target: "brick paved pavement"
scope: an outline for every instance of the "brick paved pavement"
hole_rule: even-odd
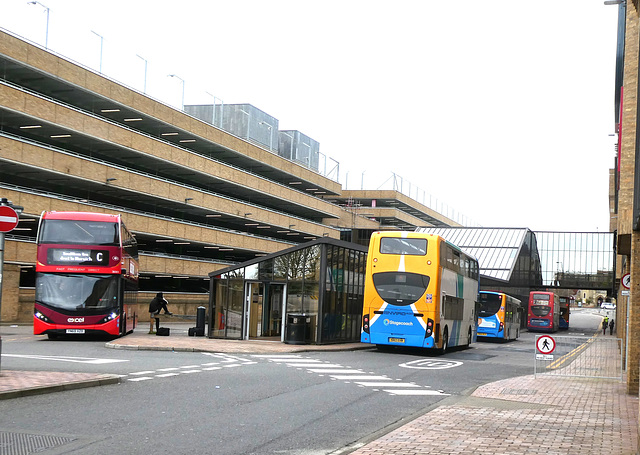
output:
[[[534,454],[625,455],[637,455],[638,397],[627,395],[625,383],[609,379],[568,378],[542,375],[529,375],[490,383],[476,389],[470,396],[444,401],[442,405],[423,415],[398,427],[394,430],[365,444],[357,444],[353,455],[479,454],[524,455]],[[159,337],[142,333],[136,333],[107,343],[107,347],[118,349],[150,349],[247,353],[296,352],[314,350],[358,349],[364,346],[359,344],[327,346],[289,345],[277,342],[212,340],[202,337],[186,337],[177,326],[170,337]],[[0,370],[0,399],[118,382],[118,376],[98,374],[15,371]]]

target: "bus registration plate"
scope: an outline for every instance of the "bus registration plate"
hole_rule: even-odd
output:
[[[83,334],[85,333],[85,329],[66,329],[66,333],[69,334]]]
[[[403,338],[395,338],[391,337],[387,340],[390,342],[397,343],[405,343],[405,339]]]

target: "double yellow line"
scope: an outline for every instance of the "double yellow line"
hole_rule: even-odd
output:
[[[599,332],[593,334],[587,341],[583,343],[579,346],[563,356],[549,364],[548,369],[556,369],[560,368],[571,361],[588,347],[590,343],[594,342],[599,333]]]

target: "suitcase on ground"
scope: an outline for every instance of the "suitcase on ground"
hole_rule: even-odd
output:
[[[188,334],[190,336],[204,336],[204,328],[192,327],[190,329],[189,327]]]
[[[161,327],[157,329],[156,335],[159,336],[169,336],[170,334],[170,328],[166,327]]]

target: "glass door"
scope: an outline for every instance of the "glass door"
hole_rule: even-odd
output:
[[[284,298],[284,284],[270,283],[266,285],[267,290],[266,295],[263,318],[264,318],[265,336],[281,338],[282,332],[283,296]]]

